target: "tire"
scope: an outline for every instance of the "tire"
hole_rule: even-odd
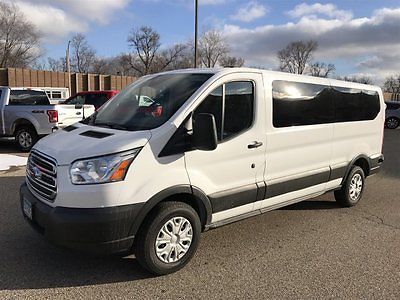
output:
[[[350,207],[354,206],[359,202],[362,197],[365,185],[365,175],[363,169],[357,166],[353,166],[350,171],[341,189],[334,192],[335,198],[338,204],[344,207]]]
[[[22,126],[17,128],[15,135],[15,139],[19,148],[22,152],[29,152],[34,145],[38,140],[38,136],[34,128],[30,126]]]
[[[396,129],[400,124],[400,120],[398,118],[394,117],[390,117],[385,120],[385,126],[389,129]]]
[[[156,207],[145,220],[139,231],[135,241],[135,245],[134,249],[135,255],[140,265],[153,274],[158,275],[163,275],[175,272],[181,269],[190,261],[197,249],[200,240],[201,230],[201,224],[199,216],[193,208],[185,203],[177,202],[163,202],[156,206]],[[181,232],[180,236],[172,234],[174,232]],[[172,233],[171,237],[164,232]],[[178,227],[172,227],[173,224]],[[190,238],[190,231],[192,235]],[[158,245],[156,245],[158,238]]]

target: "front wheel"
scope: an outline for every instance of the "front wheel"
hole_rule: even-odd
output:
[[[365,182],[365,175],[363,169],[357,166],[353,166],[348,175],[340,190],[335,191],[334,194],[336,200],[340,205],[344,207],[348,207],[355,206],[360,200],[362,196],[364,190]]]
[[[16,132],[15,137],[17,143],[20,150],[24,152],[29,152],[38,139],[38,136],[34,128],[33,128],[29,126],[23,126],[19,128],[18,128]]]
[[[400,122],[399,119],[398,119],[394,117],[390,117],[386,119],[385,124],[388,129],[395,129],[399,126]]]
[[[157,275],[163,275],[175,272],[184,267],[190,261],[197,249],[199,243],[201,231],[201,224],[199,216],[193,208],[185,203],[177,202],[165,202],[159,204],[151,214],[146,218],[145,223],[141,227],[135,242],[135,255],[141,265],[150,272]]]

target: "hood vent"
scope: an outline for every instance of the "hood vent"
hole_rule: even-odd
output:
[[[79,134],[82,136],[90,137],[100,139],[113,135],[113,133],[109,133],[97,131],[88,130],[90,131],[87,131]]]
[[[78,127],[71,125],[69,126],[68,126],[62,129],[65,131],[70,132],[78,128]]]

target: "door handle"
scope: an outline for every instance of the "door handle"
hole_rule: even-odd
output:
[[[257,148],[263,145],[263,143],[261,142],[255,141],[247,146],[249,148],[247,149],[252,149]]]

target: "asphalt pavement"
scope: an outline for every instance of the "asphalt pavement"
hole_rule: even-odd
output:
[[[367,179],[366,188],[362,201],[354,208],[341,208],[337,206],[331,193],[294,205],[235,223],[204,233],[198,250],[193,260],[183,269],[177,273],[161,277],[152,277],[140,267],[133,256],[122,258],[95,258],[52,246],[26,224],[20,211],[18,189],[24,178],[24,168],[15,168],[0,173],[0,299],[35,299],[76,298],[91,299],[110,298],[143,299],[311,299],[331,298],[352,299],[400,299],[400,130],[386,130],[384,146],[385,161],[382,172]],[[0,153],[12,153],[17,151],[10,141],[0,141]]]

